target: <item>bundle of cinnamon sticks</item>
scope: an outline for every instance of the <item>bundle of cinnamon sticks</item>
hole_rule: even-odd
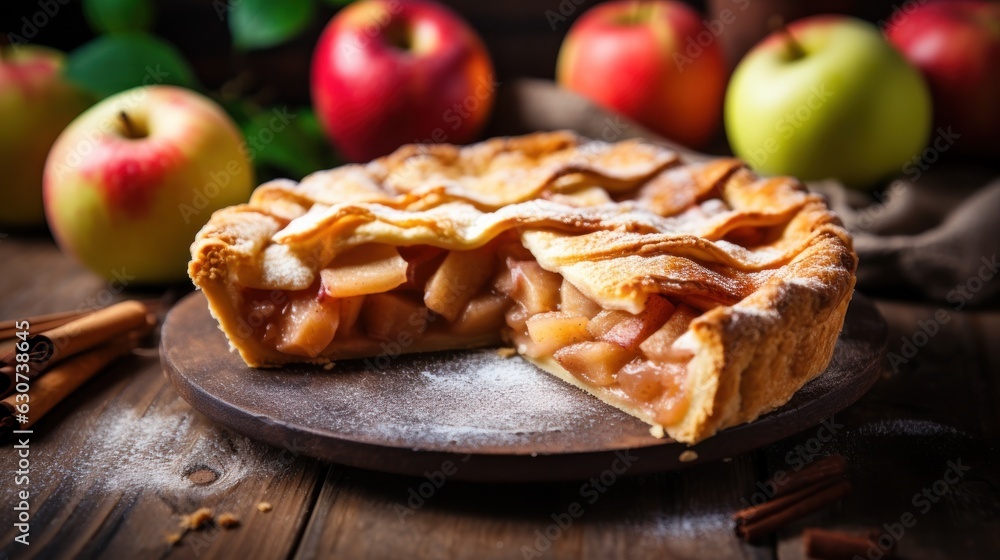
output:
[[[847,464],[843,456],[836,455],[820,459],[795,472],[786,474],[784,484],[771,483],[775,489],[772,497],[767,502],[740,510],[734,514],[737,535],[747,541],[754,541],[841,499],[851,491],[851,484],[845,477]]]
[[[157,324],[156,303],[130,300],[104,308],[57,313],[0,323],[0,399],[0,440],[6,440],[14,429],[24,430],[29,428],[61,401],[81,385],[116,359],[131,352]]]

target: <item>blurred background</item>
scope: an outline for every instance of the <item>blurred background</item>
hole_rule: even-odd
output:
[[[325,25],[349,0],[318,0],[309,19],[288,40],[269,48],[240,50],[233,47],[233,37],[225,16],[230,7],[254,3],[250,0],[153,0],[157,13],[149,30],[177,47],[187,60],[204,87],[217,88],[242,75],[267,101],[308,104],[309,100],[309,64],[314,46]],[[486,2],[474,0],[440,0],[467,20],[481,36],[493,59],[497,76],[501,82],[520,77],[553,79],[560,46],[572,23],[589,8],[607,0],[506,0],[502,2]],[[889,16],[898,0],[818,0],[807,2],[791,0],[751,0],[736,26],[719,37],[732,66],[748,49],[770,32],[768,21],[775,14],[781,14],[789,21],[815,14],[830,13],[852,14],[874,23]],[[82,0],[55,1],[60,5],[61,15],[50,18],[31,41],[69,51],[84,44],[97,35],[85,21]],[[18,30],[21,18],[32,15],[39,7],[39,0],[6,0],[0,4],[0,17],[5,31]],[[685,2],[706,15],[737,4],[729,0]],[[275,4],[296,4],[274,0]]]

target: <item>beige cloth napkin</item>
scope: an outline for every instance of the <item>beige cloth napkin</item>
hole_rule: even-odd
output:
[[[1000,174],[997,170],[942,164],[932,165],[918,177],[912,172],[895,180],[881,193],[874,195],[848,189],[833,181],[811,183],[809,187],[826,195],[855,237],[855,246],[860,259],[858,289],[894,295],[914,295],[942,302],[954,309],[1000,302]],[[521,134],[541,130],[572,129],[588,137],[610,141],[639,137],[672,147],[693,161],[709,157],[679,146],[627,119],[609,112],[581,97],[561,89],[551,82],[539,80],[519,80],[500,87],[489,133],[493,135]]]

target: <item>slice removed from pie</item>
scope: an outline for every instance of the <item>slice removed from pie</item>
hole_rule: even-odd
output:
[[[780,406],[828,364],[854,287],[856,262],[850,237],[822,200],[791,178],[759,178],[733,158],[686,165],[674,152],[635,139],[611,144],[557,132],[491,140],[462,148],[448,145],[410,146],[365,165],[350,165],[310,175],[299,184],[281,180],[258,187],[249,203],[217,211],[192,244],[191,277],[208,298],[210,308],[232,345],[251,367],[271,367],[293,362],[325,363],[367,357],[375,367],[383,367],[399,354],[508,344],[537,366],[650,424],[653,431],[691,444]]]

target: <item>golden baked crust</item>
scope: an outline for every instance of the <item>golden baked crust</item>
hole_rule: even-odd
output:
[[[686,364],[688,405],[681,419],[662,424],[648,408],[638,407],[617,385],[598,386],[580,379],[546,356],[531,358],[534,363],[684,442],[694,443],[726,427],[750,421],[784,403],[828,364],[853,290],[856,261],[850,237],[822,200],[791,178],[758,178],[736,159],[685,165],[675,153],[635,139],[612,144],[588,140],[566,131],[492,140],[462,148],[446,145],[410,146],[365,165],[352,165],[313,174],[299,184],[278,180],[257,188],[249,203],[216,212],[194,241],[189,272],[233,346],[252,367],[305,361],[318,363],[379,354],[381,343],[361,337],[335,341],[314,356],[288,355],[261,341],[243,309],[243,291],[290,292],[315,288],[320,272],[348,250],[363,245],[428,246],[463,252],[483,247],[502,235],[515,236],[543,270],[556,273],[604,309],[640,313],[654,294],[703,311],[671,347],[692,356]],[[414,352],[499,344],[500,332],[463,337],[431,332],[402,350]]]

